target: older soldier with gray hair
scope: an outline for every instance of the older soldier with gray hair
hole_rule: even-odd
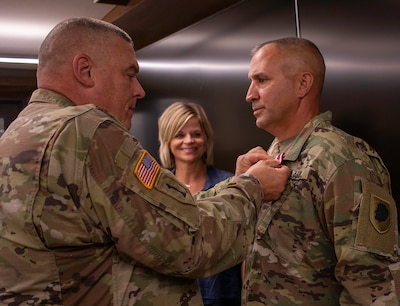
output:
[[[255,217],[262,201],[278,198],[285,186],[289,172],[288,167],[281,167],[260,148],[238,158],[235,177],[220,184],[195,200],[188,189],[168,170],[163,169],[129,132],[136,101],[146,95],[137,78],[139,69],[131,38],[122,30],[108,23],[89,18],[75,18],[59,23],[47,36],[40,48],[37,76],[38,88],[32,95],[28,105],[0,138],[0,302],[5,305],[202,305],[196,278],[219,272],[239,263],[250,251],[254,236]]]
[[[275,136],[268,152],[280,160],[292,170],[287,187],[280,199],[264,205],[258,219],[254,249],[246,263],[244,305],[399,305],[400,282],[398,233],[396,204],[392,198],[389,173],[380,157],[365,141],[344,132],[331,124],[331,112],[319,113],[319,103],[324,81],[325,67],[323,56],[313,42],[301,38],[284,38],[262,44],[254,49],[249,70],[250,84],[246,100],[251,103],[257,126]]]

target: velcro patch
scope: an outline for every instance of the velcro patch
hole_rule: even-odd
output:
[[[358,222],[356,240],[356,245],[365,247],[370,251],[375,250],[382,254],[389,254],[393,257],[396,247],[397,240],[396,233],[397,232],[396,225],[397,212],[395,202],[388,191],[377,185],[363,180],[362,199],[360,206],[360,212]]]
[[[160,169],[160,166],[154,158],[146,151],[144,151],[139,159],[139,160],[135,168],[134,173],[139,180],[146,188],[151,189],[152,189],[158,173]]]
[[[388,201],[386,201],[372,193],[370,201],[370,219],[372,224],[377,231],[381,234],[385,233],[390,229],[391,218],[390,205]]]

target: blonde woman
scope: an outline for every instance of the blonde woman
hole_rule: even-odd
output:
[[[161,164],[172,171],[178,179],[184,183],[192,194],[209,189],[219,182],[233,176],[233,173],[217,168],[213,166],[213,130],[205,112],[201,105],[194,103],[176,102],[172,104],[163,112],[158,121],[160,147],[159,152]],[[240,265],[238,265],[216,275],[198,280],[204,304],[208,306],[230,305],[235,306],[241,304],[241,287],[242,283],[241,278]]]

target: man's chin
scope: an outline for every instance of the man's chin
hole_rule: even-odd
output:
[[[122,122],[122,125],[128,130],[130,130],[132,126],[132,118],[131,120],[127,120],[124,122]]]

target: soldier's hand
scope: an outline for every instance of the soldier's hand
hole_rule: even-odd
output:
[[[263,160],[270,160],[271,162],[271,166],[275,166],[277,167],[279,166],[279,162],[274,159],[273,157],[269,156],[263,148],[259,146],[256,147],[250,150],[245,154],[241,155],[237,158],[235,174],[237,176],[246,172],[250,167],[258,162],[258,161]]]
[[[250,174],[256,177],[260,182],[262,186],[264,193],[264,201],[270,201],[275,200],[279,198],[284,190],[288,179],[290,174],[290,170],[287,166],[281,165],[276,166],[271,160],[260,160],[248,169],[244,174]]]

